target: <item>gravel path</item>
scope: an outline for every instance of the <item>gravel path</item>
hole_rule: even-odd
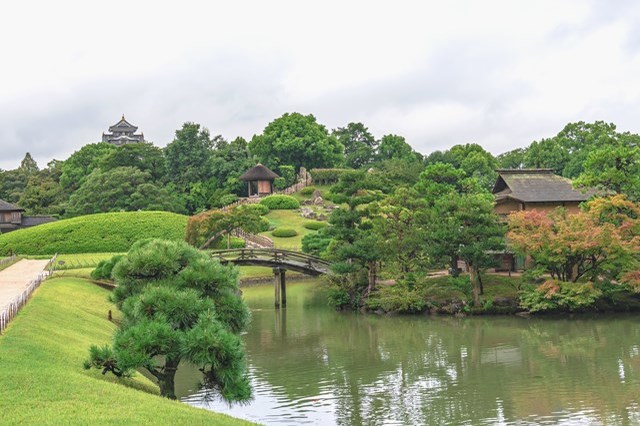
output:
[[[0,272],[0,312],[11,302],[24,291],[32,280],[36,279],[43,270],[47,264],[49,260],[29,260],[23,259]]]

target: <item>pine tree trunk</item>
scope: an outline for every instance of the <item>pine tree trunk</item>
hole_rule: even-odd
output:
[[[180,359],[178,358],[169,358],[165,361],[164,372],[162,376],[159,380],[160,394],[164,397],[175,400],[177,398],[175,394],[175,376]]]

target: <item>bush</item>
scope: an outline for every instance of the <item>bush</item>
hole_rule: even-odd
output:
[[[340,178],[345,172],[352,171],[352,169],[313,169],[309,171],[314,182],[320,184],[330,184],[338,182]]]
[[[288,238],[293,237],[298,235],[298,233],[295,229],[289,228],[278,228],[271,232],[274,237],[284,238]]]
[[[306,222],[303,224],[304,228],[311,230],[318,230],[324,228],[327,224],[326,222],[314,221],[309,221],[311,222]]]
[[[245,248],[246,244],[244,240],[240,238],[234,237],[232,237],[230,243],[230,248],[233,249],[241,248]],[[228,249],[227,248],[227,240],[226,236],[224,236],[213,249],[224,250]]]
[[[120,255],[116,255],[107,260],[103,260],[99,262],[97,266],[91,273],[91,278],[98,280],[110,280],[113,268],[118,261],[124,257],[121,253]]]
[[[531,312],[572,312],[588,310],[594,308],[597,300],[602,294],[602,291],[594,286],[592,282],[582,283],[565,282],[554,280],[549,280],[537,287],[533,286],[528,286],[521,291],[520,298],[520,305],[525,309]]]
[[[265,217],[261,217],[260,220],[260,226],[258,232],[265,232],[271,229],[272,227],[272,225],[270,221]]]
[[[312,195],[316,188],[312,186],[308,186],[300,190],[300,194],[307,197]]]
[[[412,314],[424,312],[430,305],[424,290],[420,288],[412,288],[404,283],[400,282],[391,286],[381,287],[377,295],[368,299],[365,304],[368,310],[376,310],[380,309],[385,312],[394,312],[404,314]]]
[[[241,206],[241,207],[255,212],[260,215],[263,216],[269,213],[270,211],[269,207],[267,205],[263,204],[245,204]]]
[[[187,216],[166,212],[137,212],[127,212],[105,213],[77,217],[53,222],[0,235],[0,255],[7,254],[12,250],[17,253],[29,255],[48,254],[102,253],[109,252],[115,253],[128,251],[133,243],[141,239],[152,238],[160,238],[177,241],[183,241],[186,229]]]
[[[286,195],[272,195],[261,199],[260,204],[267,206],[271,210],[277,210],[298,209],[301,205],[299,203],[294,197]]]
[[[238,200],[238,196],[234,194],[225,194],[219,198],[218,203],[217,203],[219,207],[223,207],[233,203],[237,201]]]

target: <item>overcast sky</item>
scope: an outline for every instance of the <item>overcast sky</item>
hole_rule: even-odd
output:
[[[27,151],[43,166],[51,159],[64,159],[85,144],[99,141],[103,132],[123,115],[158,146],[165,146],[185,121],[193,121],[230,140],[240,135],[248,139],[285,112],[311,113],[330,129],[361,120],[377,138],[389,133],[403,135],[416,150],[425,154],[461,143],[476,142],[496,154],[554,135],[568,122],[602,120],[617,124],[619,130],[640,133],[640,2],[630,1],[397,1],[189,1],[173,2],[141,1],[75,2],[56,0],[3,2],[0,23],[0,168],[15,169]]]

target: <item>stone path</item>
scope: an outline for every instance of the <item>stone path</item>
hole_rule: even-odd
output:
[[[0,312],[25,290],[31,281],[37,278],[50,260],[29,260],[23,259],[0,272]]]

